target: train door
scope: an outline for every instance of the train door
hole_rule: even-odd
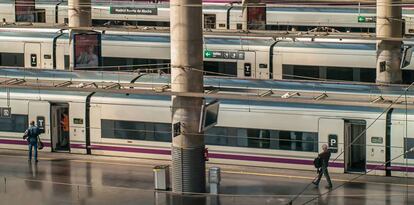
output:
[[[343,149],[344,129],[344,121],[345,120],[341,119],[320,118],[319,121],[318,126],[319,144],[319,152],[322,152],[321,148],[323,144],[327,144],[331,152],[331,160],[335,158],[341,153]]]
[[[40,137],[44,142],[48,142],[50,138],[50,104],[49,102],[39,101],[30,101],[29,104],[29,121],[35,121],[36,125],[39,127],[40,133],[41,131]]]
[[[25,68],[41,68],[41,44],[39,43],[25,43],[24,48],[24,64]]]
[[[59,103],[55,104],[51,104],[51,134],[52,150],[55,151],[70,151],[69,124],[69,105],[64,103]]]
[[[256,78],[256,54],[255,52],[247,51],[242,51],[244,52],[239,52],[239,55],[244,55],[241,57],[239,56],[239,58],[237,68],[237,77],[242,78]]]
[[[365,131],[366,127],[366,122],[359,120],[345,120],[345,151],[344,155],[345,159],[345,168],[346,172],[366,172],[366,135]]]

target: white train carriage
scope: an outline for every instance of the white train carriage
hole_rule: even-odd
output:
[[[305,8],[295,7],[291,8],[287,7],[269,7],[267,10],[267,22],[266,24],[269,30],[286,30],[309,31],[318,27],[327,27],[335,29],[341,32],[368,32],[372,33],[375,32],[375,22],[358,22],[358,16],[371,17],[376,16],[375,9],[342,8],[331,8],[327,7],[325,8],[311,7]]]
[[[348,172],[364,173],[371,170],[370,174],[391,176],[402,176],[405,171],[414,172],[414,154],[400,155],[414,146],[414,139],[410,135],[414,130],[414,114],[413,110],[393,109],[386,112],[381,108],[288,103],[279,103],[260,101],[222,100],[218,124],[205,133],[205,141],[209,150],[210,162],[256,166],[302,169],[313,169],[312,161],[320,150],[321,145],[333,139],[337,139],[337,151],[333,152],[331,164],[334,171],[339,173]],[[43,91],[28,89],[10,89],[10,91],[1,90],[0,107],[11,107],[11,118],[0,118],[0,148],[26,149],[25,141],[21,139],[23,131],[31,120],[44,123],[44,132],[40,138],[46,142],[47,151],[62,151],[74,153],[165,159],[170,159],[171,123],[170,97],[155,95],[120,94],[50,91]],[[403,93],[401,87],[383,87],[372,85],[332,84],[326,83],[263,81],[211,78],[206,77],[204,86],[219,85],[223,88],[273,88],[294,90],[299,92],[311,89],[316,91],[339,92],[367,96],[371,94],[396,95]],[[5,69],[0,71],[2,76],[48,79],[52,76],[57,76],[61,79],[72,79],[74,83],[87,80],[94,81],[132,82],[157,86],[169,82],[169,76],[128,74],[122,73],[105,73],[104,79],[100,73],[79,72],[71,73],[52,71],[26,71]],[[69,130],[63,131],[60,122],[63,114],[69,114]],[[407,94],[411,98],[413,93]]]
[[[15,8],[15,7],[14,3],[9,0],[0,0],[0,11],[1,15],[0,19],[2,23],[11,22],[16,22],[15,17],[15,12],[14,14]]]
[[[321,79],[366,82],[374,82],[376,74],[376,47],[374,41],[343,41],[337,40],[332,42],[320,40],[312,41],[304,39],[293,41],[289,39],[281,39],[238,37],[228,37],[206,36],[204,40],[204,69],[208,75],[223,75],[241,78],[270,79],[299,79],[316,80]],[[19,66],[28,68],[63,69],[68,69],[70,64],[69,57],[70,48],[68,34],[41,32],[0,32],[0,66]],[[131,70],[141,68],[166,68],[170,62],[169,36],[165,34],[102,34],[102,63],[103,67],[98,69],[107,70]],[[413,72],[414,65],[412,64],[403,69],[403,83],[412,83],[414,78]],[[406,42],[407,46],[413,42]]]
[[[70,51],[68,34],[19,32],[0,32],[0,66],[19,66],[28,68],[63,69],[69,69],[69,53]],[[258,78],[268,78],[269,48],[273,41],[270,39],[254,39],[252,38],[242,39],[238,37],[218,37],[210,36],[205,38],[205,49],[214,52],[225,53],[218,57],[205,58],[205,70],[214,75],[225,74],[231,76]],[[135,69],[141,65],[160,65],[167,68],[170,61],[169,35],[102,35],[102,55],[103,69],[110,70],[128,70]],[[249,65],[251,70],[249,75],[245,75],[245,65]],[[35,57],[34,59],[23,59],[25,55]],[[10,51],[9,46],[16,47]]]
[[[265,25],[253,28],[260,29],[288,31],[292,30],[303,31],[318,30],[328,27],[343,32],[375,32],[375,9],[364,7],[359,8],[352,5],[348,7],[300,7],[296,6],[286,7],[280,7],[280,5],[268,4],[267,3],[263,20]],[[153,26],[160,26],[164,27],[169,26],[169,4],[164,2],[143,4],[136,2],[132,3],[119,1],[109,2],[92,1],[92,21],[94,26],[111,25],[130,25]],[[68,9],[67,2],[56,0],[46,0],[36,1],[34,7],[30,12],[33,12],[32,17],[26,18],[20,18],[18,13],[16,16],[15,2],[7,0],[2,0],[0,3],[0,12],[2,16],[1,20],[5,23],[30,23],[51,25],[58,24],[62,25],[68,23]],[[206,29],[231,29],[238,30],[242,29],[243,18],[241,10],[242,6],[239,2],[226,2],[222,3],[203,1],[203,27]],[[414,33],[414,25],[411,20],[414,14],[411,8],[403,8],[403,17],[405,20],[405,34],[409,35]],[[370,22],[358,22],[359,17],[374,20]],[[252,18],[261,18],[259,15]],[[331,29],[324,29],[327,31]]]

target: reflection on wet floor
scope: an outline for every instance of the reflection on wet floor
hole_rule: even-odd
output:
[[[0,162],[0,204],[117,204],[127,204],[176,205],[186,204],[209,205],[221,205],[228,204],[233,205],[286,204],[311,181],[302,178],[261,176],[223,173],[223,178],[220,195],[196,194],[177,195],[170,192],[153,191],[153,174],[151,165],[125,165],[113,163],[98,163],[93,160],[73,160],[65,158],[46,160],[42,160],[38,163],[28,163],[24,157],[1,155]],[[350,204],[354,205],[363,204],[369,205],[414,204],[414,186],[412,186],[412,180],[408,181],[411,186],[403,186],[404,178],[395,178],[398,184],[382,183],[348,183],[330,193],[325,194],[328,190],[324,188],[324,183],[319,187],[311,186],[292,204],[303,204],[308,201],[312,204]],[[346,183],[342,181],[334,181],[334,187]],[[293,170],[289,174],[294,174]]]

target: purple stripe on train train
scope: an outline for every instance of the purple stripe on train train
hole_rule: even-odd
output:
[[[277,163],[292,164],[309,165],[313,166],[313,160],[297,159],[284,158],[274,157],[252,156],[244,155],[228,154],[216,153],[209,153],[209,158],[236,160],[249,161],[264,162]],[[124,147],[101,145],[92,145],[92,150],[115,151],[122,152],[141,153],[150,154],[171,155],[171,150],[153,149],[144,148],[128,147]],[[0,139],[0,144],[26,145],[28,143],[24,140],[18,140]],[[387,169],[394,171],[403,171],[414,172],[414,167],[391,166]],[[367,164],[366,167],[368,169],[381,170],[385,170],[385,166],[381,165]],[[343,163],[335,162],[330,162],[331,167],[341,168],[345,167]],[[70,148],[85,149],[85,144],[76,144],[72,143]],[[50,147],[50,143],[44,143],[46,147]]]

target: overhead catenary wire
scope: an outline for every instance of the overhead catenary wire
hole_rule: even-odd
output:
[[[356,142],[361,136],[365,135],[367,130],[375,124],[381,117],[383,115],[389,111],[389,109],[391,109],[393,104],[395,104],[399,99],[405,95],[414,83],[413,81],[407,88],[406,88],[404,93],[400,94],[395,101],[390,104],[374,121],[370,124],[353,140],[348,144],[346,145],[345,146],[343,151],[337,155],[337,157],[331,162],[335,162],[345,151],[346,150]],[[304,193],[311,183],[309,183],[309,185],[296,196],[290,203],[291,204],[295,200],[303,193]],[[337,188],[343,186],[341,185],[337,187],[323,194],[324,195],[327,193],[328,193],[333,190],[336,190]],[[321,196],[318,196],[309,201],[304,204],[306,204],[320,197]],[[375,169],[371,169],[370,171],[365,173],[366,174],[361,175],[354,179],[360,178],[358,177],[365,175]],[[386,165],[388,162],[384,163],[381,165]]]

